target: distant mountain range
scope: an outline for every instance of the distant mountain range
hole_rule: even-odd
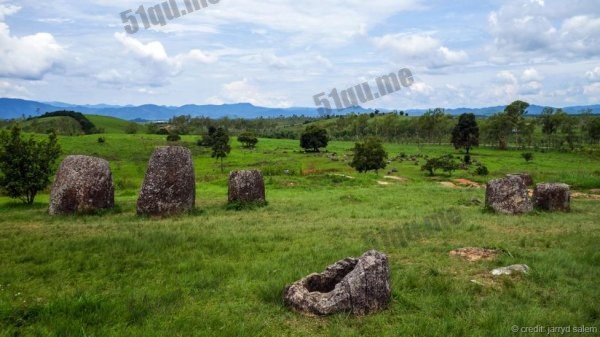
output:
[[[76,105],[60,102],[41,102],[9,98],[0,98],[0,119],[10,119],[40,115],[47,112],[52,112],[60,110],[70,110],[88,114],[92,114],[116,117],[127,120],[144,120],[148,121],[167,120],[173,116],[188,115],[195,117],[201,116],[215,118],[227,117],[236,118],[253,118],[262,117],[269,118],[282,116],[287,117],[295,115],[300,116],[319,116],[318,109],[314,107],[310,108],[305,107],[277,108],[260,107],[247,103],[216,105],[185,105],[178,107],[153,105],[129,106],[122,106],[101,104],[97,105]],[[481,108],[466,108],[446,109],[447,112],[453,115],[457,115],[467,112],[471,112],[477,115],[489,115],[504,110],[505,106]],[[596,105],[564,107],[565,112],[574,114],[589,108],[593,113],[600,114],[600,104]],[[376,109],[369,109],[358,106],[334,113],[340,115],[352,113],[370,113]],[[544,107],[536,105],[531,105],[528,110],[531,115],[539,115]],[[428,109],[407,109],[406,112],[413,116],[422,114]],[[388,112],[390,109],[378,109],[383,112]]]

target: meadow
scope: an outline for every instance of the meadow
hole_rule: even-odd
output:
[[[59,138],[65,154],[83,154],[103,157],[111,162],[117,208],[101,214],[54,217],[47,216],[48,191],[38,196],[34,205],[27,207],[0,196],[0,336],[436,336],[513,336],[512,326],[583,326],[600,328],[600,206],[600,199],[589,197],[573,198],[571,213],[535,213],[519,216],[496,215],[483,210],[484,188],[444,188],[440,183],[462,177],[479,183],[514,172],[530,172],[536,182],[555,181],[568,183],[577,191],[592,195],[600,186],[600,159],[574,153],[536,152],[533,162],[526,162],[519,151],[476,148],[471,155],[489,168],[490,176],[476,176],[473,171],[456,170],[451,176],[428,177],[414,162],[394,160],[379,173],[356,174],[347,164],[353,142],[331,142],[324,154],[302,154],[296,140],[260,139],[256,150],[244,150],[232,139],[232,152],[225,160],[225,174],[206,148],[195,146],[197,136],[183,136],[180,144],[193,150],[196,175],[197,211],[165,219],[136,216],[135,204],[150,154],[155,146],[166,145],[165,136],[107,133],[101,145],[96,135]],[[387,310],[363,318],[342,314],[326,317],[305,317],[286,308],[280,296],[285,286],[346,256],[358,256],[372,248],[387,253],[391,272],[392,300]],[[227,208],[227,171],[245,168],[260,168],[265,176],[268,206],[235,211]],[[400,154],[462,155],[449,146],[385,144],[391,160]],[[470,263],[448,255],[449,250],[467,246],[494,248],[503,252],[496,260]],[[524,262],[531,268],[529,274],[494,278],[487,275],[491,268]],[[334,151],[338,160],[328,158]]]

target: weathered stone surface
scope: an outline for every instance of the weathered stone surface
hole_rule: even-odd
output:
[[[50,215],[81,213],[87,213],[114,207],[114,190],[111,171],[108,162],[103,159],[94,157],[75,155],[65,157],[59,168],[51,188],[49,210]]]
[[[486,189],[486,198],[485,203],[487,208],[491,209],[498,213],[509,214],[517,214],[529,212],[533,210],[533,206],[528,194],[527,188],[522,178],[517,176],[512,175],[504,178],[492,180],[493,181],[488,182]]]
[[[318,274],[314,273],[285,288],[283,296],[285,303],[301,313],[312,315],[327,315],[339,312],[350,312],[356,315],[365,315],[386,307],[389,302],[391,295],[389,280],[389,270],[387,256],[379,251],[369,251],[359,258],[346,258],[330,266],[322,273]]]
[[[529,270],[528,266],[524,264],[515,264],[517,265],[512,265],[510,266],[493,269],[490,273],[495,276],[506,275],[510,275],[514,273],[518,273],[527,274]]]
[[[177,146],[157,147],[149,160],[148,167],[137,204],[137,210],[138,214],[162,216],[187,211],[193,209],[195,204],[195,177],[191,151],[185,147]]]
[[[266,201],[265,196],[265,186],[261,172],[257,170],[242,170],[231,172],[229,176],[228,193],[228,198],[229,202],[251,203],[264,202]]]
[[[560,183],[544,183],[536,185],[533,196],[534,206],[537,208],[549,211],[562,211],[566,212],[570,211],[570,189],[569,185]]]
[[[527,173],[515,173],[511,174],[508,174],[507,177],[514,176],[521,177],[519,178],[523,179],[524,184],[529,187],[534,185],[534,183],[533,179],[531,175]]]

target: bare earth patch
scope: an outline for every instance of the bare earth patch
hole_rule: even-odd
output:
[[[440,185],[444,187],[451,188],[457,188],[460,187],[455,184],[451,182],[439,182]]]
[[[476,247],[464,247],[466,248],[461,248],[450,251],[449,254],[451,256],[455,256],[460,257],[470,262],[474,262],[482,260],[491,260],[495,258],[500,252],[497,250],[488,249]]]
[[[377,184],[383,186],[391,185],[391,183],[390,182],[382,181],[377,181]]]
[[[580,199],[599,200],[600,200],[600,195],[596,194],[590,194],[579,192],[572,192],[571,195],[571,197]]]
[[[463,186],[476,188],[480,188],[481,186],[482,185],[478,183],[470,180],[468,179],[458,178],[460,179],[453,179],[453,182],[458,185]]]
[[[406,178],[397,176],[386,175],[388,176],[384,176],[384,179],[388,179],[395,180],[401,182],[407,181],[406,180]]]

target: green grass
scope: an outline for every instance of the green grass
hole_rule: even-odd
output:
[[[85,115],[98,129],[103,129],[105,133],[110,134],[125,134],[125,129],[129,122],[125,120],[113,117],[108,116],[92,115]]]
[[[323,154],[300,154],[297,141],[261,139],[255,151],[242,150],[234,141],[231,155],[226,160],[226,171],[241,168],[261,168],[265,173],[268,206],[234,211],[226,207],[227,179],[207,149],[194,146],[195,136],[184,136],[182,142],[193,150],[196,175],[198,212],[166,219],[152,219],[135,216],[135,203],[150,153],[156,145],[166,145],[165,136],[107,134],[105,144],[97,144],[97,136],[60,137],[65,153],[97,155],[110,160],[116,187],[116,209],[97,216],[48,217],[47,211],[48,194],[41,194],[32,207],[24,207],[5,198],[0,199],[0,336],[308,336],[514,336],[511,326],[600,326],[600,291],[596,283],[600,275],[600,201],[573,199],[571,214],[534,213],[523,216],[496,216],[464,201],[475,198],[484,199],[484,190],[473,188],[448,189],[437,182],[460,177],[482,182],[509,172],[531,172],[536,181],[564,181],[582,190],[600,187],[599,161],[568,153],[536,153],[534,161],[526,164],[518,151],[475,150],[472,156],[490,168],[490,177],[480,177],[466,171],[457,171],[450,177],[428,178],[415,163],[394,161],[389,166],[407,181],[378,185],[386,172],[357,174],[343,160],[353,143],[333,142],[328,149],[342,160],[333,162]],[[370,249],[379,249],[389,255],[393,299],[387,310],[362,318],[341,314],[323,318],[305,317],[287,309],[280,300],[284,286],[347,256],[358,256]],[[496,261],[469,263],[448,256],[448,250],[465,246],[478,246],[502,249],[505,253]],[[531,269],[530,275],[498,278],[488,285],[476,284],[491,280],[484,274],[494,267],[526,262]],[[420,153],[415,145],[386,144],[391,155]],[[431,156],[457,152],[447,146],[423,147],[422,153]]]

